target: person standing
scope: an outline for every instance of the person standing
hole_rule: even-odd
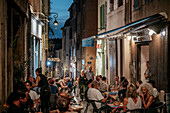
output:
[[[80,95],[81,99],[83,99],[83,95],[85,91],[85,84],[87,80],[86,76],[85,75],[84,70],[81,70],[81,74],[78,79],[79,86],[80,90]]]
[[[146,64],[147,69],[145,70],[144,77],[145,77],[143,82],[149,82],[150,74],[149,65],[149,61],[147,61]]]
[[[50,100],[50,96],[51,92],[50,94],[50,88],[48,83],[47,78],[46,76],[42,74],[42,69],[41,68],[37,68],[36,71],[36,76],[37,74],[35,86],[34,84],[32,87],[40,87],[41,88],[40,91],[40,95],[41,105],[41,109],[43,113],[49,113]]]
[[[88,69],[85,73],[88,81],[89,80],[91,79],[94,80],[94,71],[93,73],[92,68],[93,67],[89,66],[89,71]]]

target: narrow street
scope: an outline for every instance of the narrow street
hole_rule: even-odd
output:
[[[0,91],[0,113],[62,113],[76,112],[81,113],[91,113],[95,112],[100,113],[112,113],[127,112],[132,113],[136,112],[145,113],[170,113],[170,35],[170,0],[0,0]]]

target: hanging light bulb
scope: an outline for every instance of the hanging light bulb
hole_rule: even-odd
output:
[[[57,22],[56,18],[53,24],[53,25],[57,26],[58,24],[58,20]]]
[[[53,16],[55,19],[54,23],[52,24],[56,26],[58,25],[58,21],[56,19],[58,16],[58,14],[57,14]]]

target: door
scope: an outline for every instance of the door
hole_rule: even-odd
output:
[[[139,45],[137,48],[137,80],[142,80],[143,82],[144,78],[144,74],[146,69],[147,69],[146,64],[147,61],[149,61],[149,45]]]
[[[117,60],[116,55],[117,57],[116,52],[117,52],[116,49],[116,40],[110,40],[109,43],[109,63],[110,77],[110,84],[113,84],[114,78],[115,77],[117,72],[116,73],[117,70],[117,66],[116,68],[117,64],[117,62],[116,58]]]

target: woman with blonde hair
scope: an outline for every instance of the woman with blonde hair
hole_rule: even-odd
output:
[[[154,106],[154,102],[155,102],[153,94],[153,87],[148,83],[144,83],[140,85],[139,89],[139,93],[142,98],[143,107],[147,109],[148,108]]]
[[[137,94],[136,90],[136,86],[135,85],[131,83],[128,87],[127,90],[126,94],[126,98],[124,98],[123,105],[124,105],[123,108],[123,112],[126,112],[126,109],[133,110],[133,109],[137,109],[142,107],[141,99],[140,98]]]

